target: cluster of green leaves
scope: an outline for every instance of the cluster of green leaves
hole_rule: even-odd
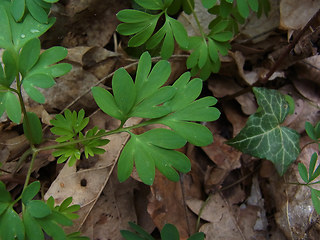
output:
[[[169,62],[161,59],[152,69],[151,56],[146,52],[140,57],[135,82],[131,77],[124,69],[118,69],[113,76],[112,83],[113,95],[106,90],[100,87],[93,87],[92,92],[93,96],[97,104],[103,112],[122,121],[121,127],[130,117],[139,117],[149,119],[141,124],[143,125],[154,124],[164,124],[172,129],[154,129],[140,135],[136,135],[127,128],[131,137],[121,153],[118,163],[118,177],[121,182],[126,180],[132,173],[134,162],[139,176],[144,183],[151,185],[153,182],[155,174],[155,167],[169,179],[175,181],[179,181],[179,176],[175,169],[187,173],[190,169],[190,163],[188,158],[184,154],[173,150],[185,146],[186,140],[197,146],[209,145],[213,140],[212,134],[205,126],[190,121],[213,121],[219,118],[220,112],[215,108],[210,106],[216,105],[217,100],[213,97],[207,97],[195,100],[200,95],[202,88],[202,80],[197,78],[190,80],[190,73],[185,73],[171,86],[166,86],[160,87],[167,81],[171,71]]]
[[[146,44],[146,49],[153,49],[159,45],[162,41],[162,45],[160,53],[164,59],[168,59],[173,54],[174,48],[174,38],[182,49],[188,48],[188,36],[186,31],[181,23],[167,14],[167,10],[174,0],[156,0],[152,1],[140,0],[134,0],[143,8],[150,11],[160,11],[160,13],[152,14],[142,11],[130,9],[121,10],[117,15],[118,19],[123,22],[117,28],[118,32],[123,35],[134,35],[129,41],[127,46],[132,47],[137,47]],[[162,27],[153,35],[160,18],[164,15],[165,21]]]
[[[62,163],[68,160],[69,166],[73,166],[76,162],[76,161],[80,159],[82,150],[84,152],[86,159],[90,156],[94,156],[96,154],[101,154],[105,152],[105,150],[99,147],[107,144],[110,141],[106,139],[102,139],[105,133],[105,130],[99,130],[95,127],[87,131],[85,135],[82,132],[89,122],[89,117],[84,117],[85,113],[82,108],[79,112],[67,110],[64,112],[64,116],[61,114],[56,115],[54,119],[50,121],[53,126],[50,130],[53,134],[61,136],[56,139],[57,143],[62,143],[62,146],[58,147],[56,151],[53,152],[53,156],[58,157],[57,163]],[[64,143],[71,143],[69,144],[63,144]]]
[[[214,20],[209,24],[210,34],[205,34],[200,28],[201,36],[193,36],[188,39],[187,33],[182,24],[168,15],[175,14],[182,8],[188,14],[192,13],[194,8],[194,1],[188,0],[184,1],[162,0],[151,1],[139,0],[134,0],[140,7],[138,10],[128,9],[120,11],[117,15],[118,19],[123,22],[118,26],[117,31],[123,35],[133,35],[128,43],[128,47],[137,47],[145,44],[146,49],[154,49],[160,45],[160,54],[162,58],[167,59],[173,54],[174,48],[174,39],[182,49],[192,51],[187,61],[187,66],[191,71],[192,76],[199,74],[202,79],[207,79],[212,72],[215,73],[219,71],[221,65],[219,56],[227,55],[230,48],[229,42],[238,31],[238,24],[243,24],[250,13],[250,8],[260,16],[263,11],[267,13],[270,8],[268,0],[240,0],[236,1],[230,0],[221,0],[220,3],[216,0],[202,0],[203,6],[209,9],[208,12],[216,16]],[[158,29],[156,28],[159,24],[160,20],[163,15],[165,20],[162,26]]]
[[[52,197],[48,199],[47,203],[41,200],[32,199],[36,196],[40,189],[40,182],[36,181],[27,186],[22,193],[22,203],[23,207],[22,216],[22,220],[14,208],[15,202],[12,201],[10,194],[6,189],[4,184],[0,181],[0,239],[11,240],[45,240],[44,232],[55,240],[85,240],[89,238],[79,236],[78,232],[66,235],[61,226],[70,226],[74,223],[71,221],[79,216],[73,213],[81,207],[78,205],[70,205],[72,201],[72,198],[68,198],[59,206],[54,206],[54,200]]]
[[[306,186],[308,186],[311,192],[311,197],[314,207],[318,214],[320,214],[320,191],[312,187],[312,185],[320,183],[320,181],[314,181],[316,178],[320,176],[320,164],[317,165],[316,170],[315,168],[317,161],[318,157],[317,153],[314,153],[311,158],[310,161],[309,167],[308,171],[306,167],[303,163],[299,163],[298,166],[299,173]]]
[[[32,99],[43,104],[45,100],[43,94],[36,88],[47,88],[52,87],[55,83],[53,78],[61,76],[70,71],[71,65],[64,63],[54,64],[67,56],[67,49],[60,47],[54,47],[47,50],[40,54],[40,42],[38,37],[48,30],[53,24],[55,20],[51,18],[46,21],[48,23],[39,23],[28,11],[19,18],[20,22],[16,22],[11,12],[14,5],[21,1],[10,2],[9,0],[0,0],[0,48],[5,48],[0,66],[0,117],[5,111],[10,119],[16,123],[20,123],[22,114],[21,105],[22,99],[18,99],[22,87]],[[37,129],[33,130],[29,129],[29,133],[25,134],[32,143],[40,143],[42,138],[39,134],[33,135],[41,131],[41,125],[39,125],[37,119],[33,114],[28,123],[24,120],[24,126],[30,125]],[[12,86],[15,80],[16,86]]]
[[[305,183],[304,185],[308,186],[311,192],[311,196],[312,202],[318,214],[320,214],[320,191],[312,187],[312,185],[319,184],[320,184],[320,181],[313,181],[320,176],[320,164],[317,165],[318,155],[315,151],[311,157],[309,165],[309,169],[307,171],[307,167],[304,164],[300,162],[298,165],[298,170],[301,178]],[[314,127],[310,122],[306,122],[305,125],[305,130],[308,136],[312,139],[314,143],[319,143],[320,137],[320,122],[318,122]],[[320,146],[319,144],[319,148],[320,150]]]
[[[17,22],[21,21],[24,15],[26,10],[31,14],[34,19],[41,23],[48,23],[48,13],[50,10],[52,3],[56,3],[60,0],[13,0],[12,3],[11,7],[11,11],[13,16]]]
[[[154,238],[138,225],[132,222],[129,222],[130,227],[136,232],[132,232],[127,230],[121,230],[120,232],[124,239],[129,240],[155,240]],[[160,233],[161,235],[161,239],[164,240],[180,240],[179,233],[177,229],[174,225],[170,224],[165,224]],[[200,232],[198,232],[189,237],[187,240],[204,240],[204,233]]]
[[[273,162],[279,174],[283,175],[286,171],[289,165],[296,160],[300,152],[299,141],[300,135],[295,130],[281,126],[281,125],[291,110],[290,109],[289,104],[284,95],[277,91],[263,88],[253,88],[253,91],[256,97],[259,107],[256,113],[250,116],[245,126],[236,137],[228,141],[227,143],[243,152],[259,158],[267,159]]]

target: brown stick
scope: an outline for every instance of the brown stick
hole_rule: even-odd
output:
[[[231,100],[239,96],[251,91],[253,87],[260,86],[266,83],[272,75],[279,67],[283,61],[289,54],[290,52],[295,46],[300,39],[305,33],[308,30],[314,20],[315,21],[320,15],[320,9],[319,9],[308,22],[304,27],[297,35],[289,45],[288,44],[286,48],[284,51],[273,65],[266,75],[261,80],[260,78],[257,82],[250,86],[241,90],[240,91],[228,96],[224,97],[220,99],[220,102],[223,102]]]

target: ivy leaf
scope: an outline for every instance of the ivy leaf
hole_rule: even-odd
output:
[[[180,148],[185,145],[186,141],[176,133],[167,129],[157,128],[158,129],[153,129],[140,135],[136,135],[132,133],[130,139],[124,148],[119,158],[118,165],[118,177],[121,182],[125,181],[130,175],[133,169],[133,164],[135,164],[139,177],[145,184],[152,185],[155,175],[155,167],[170,180],[175,181],[179,181],[179,174],[174,170],[176,169],[184,173],[190,171],[191,166],[188,158],[180,152],[174,151],[174,149]]]
[[[300,151],[299,144],[299,134],[295,131],[289,128],[283,127],[280,125],[288,114],[289,108],[284,96],[275,90],[270,90],[262,88],[254,88],[253,90],[258,102],[259,108],[257,112],[251,116],[249,118],[245,126],[236,137],[228,141],[227,143],[243,152],[259,158],[265,158],[273,162],[279,174],[283,175],[291,163],[295,161]]]

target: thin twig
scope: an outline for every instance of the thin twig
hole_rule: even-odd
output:
[[[319,15],[320,17],[320,9],[319,9],[308,22],[304,27],[297,35],[293,40],[286,48],[275,63],[273,65],[266,75],[261,79],[260,79],[255,83],[249,87],[245,88],[240,91],[228,96],[224,97],[220,99],[220,102],[223,102],[231,100],[239,96],[251,91],[253,87],[259,86],[266,83],[272,75],[279,67],[285,58],[289,55],[291,50],[292,50],[303,35],[310,27],[313,21],[318,18]]]

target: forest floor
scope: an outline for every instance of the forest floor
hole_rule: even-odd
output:
[[[80,217],[70,230],[78,230],[93,240],[121,240],[120,229],[129,229],[128,221],[136,222],[156,238],[165,223],[173,223],[178,229],[182,240],[197,230],[204,232],[208,240],[221,239],[229,240],[244,239],[272,240],[293,239],[320,239],[320,219],[312,206],[309,188],[288,183],[301,181],[298,171],[298,161],[308,165],[312,154],[319,151],[316,143],[304,147],[296,162],[291,165],[285,175],[280,177],[270,161],[252,157],[226,145],[225,141],[237,135],[245,125],[248,117],[257,111],[256,99],[251,91],[238,96],[233,95],[254,84],[265,75],[279,58],[289,43],[311,18],[320,5],[320,0],[272,0],[272,9],[268,17],[264,16],[259,19],[253,14],[232,42],[232,48],[228,56],[221,58],[222,66],[218,74],[213,74],[205,81],[202,96],[215,96],[218,100],[217,106],[222,113],[220,119],[206,124],[214,136],[214,143],[205,147],[196,147],[190,144],[180,150],[191,159],[192,170],[187,174],[181,174],[181,182],[171,182],[157,172],[153,186],[144,185],[134,172],[131,178],[120,184],[116,175],[116,163],[122,148],[128,138],[126,134],[112,135],[109,144],[105,146],[105,154],[87,159],[83,158],[73,167],[56,163],[51,151],[42,152],[37,156],[32,177],[41,181],[44,197],[54,196],[58,201],[72,195],[74,203],[81,204]],[[83,108],[91,119],[89,125],[107,129],[115,129],[120,123],[99,110],[89,90],[96,85],[111,87],[112,73],[120,67],[125,67],[130,74],[135,75],[137,63],[136,57],[142,49],[126,49],[128,38],[118,34],[115,29],[119,23],[115,15],[119,10],[132,7],[129,0],[68,0],[55,5],[51,12],[57,19],[55,26],[41,38],[43,48],[59,45],[68,48],[69,53],[65,61],[71,63],[73,68],[70,73],[56,80],[57,84],[53,88],[44,91],[46,102],[43,106],[28,100],[27,107],[39,116],[44,126],[50,126],[50,119],[65,109],[78,110]],[[309,28],[318,32],[317,46],[311,45],[307,32],[278,67],[269,80],[258,86],[276,89],[285,94],[289,94],[295,100],[295,112],[287,118],[283,125],[294,129],[301,134],[300,143],[301,148],[310,141],[305,132],[304,124],[308,121],[315,125],[320,119],[320,55],[319,28],[320,18]],[[0,123],[0,160],[3,164],[2,169],[9,173],[15,168],[17,160],[29,146],[19,126],[11,123],[3,116]],[[186,52],[177,49],[170,60],[172,71],[168,84],[170,84],[186,71]],[[20,193],[28,167],[26,163],[14,178],[4,174],[0,176],[14,196]],[[197,31],[192,28],[194,19],[182,13],[179,17],[190,33]],[[201,23],[207,26],[211,16],[199,8]],[[52,139],[50,132],[46,128],[45,137]],[[50,144],[50,140],[42,145]]]

